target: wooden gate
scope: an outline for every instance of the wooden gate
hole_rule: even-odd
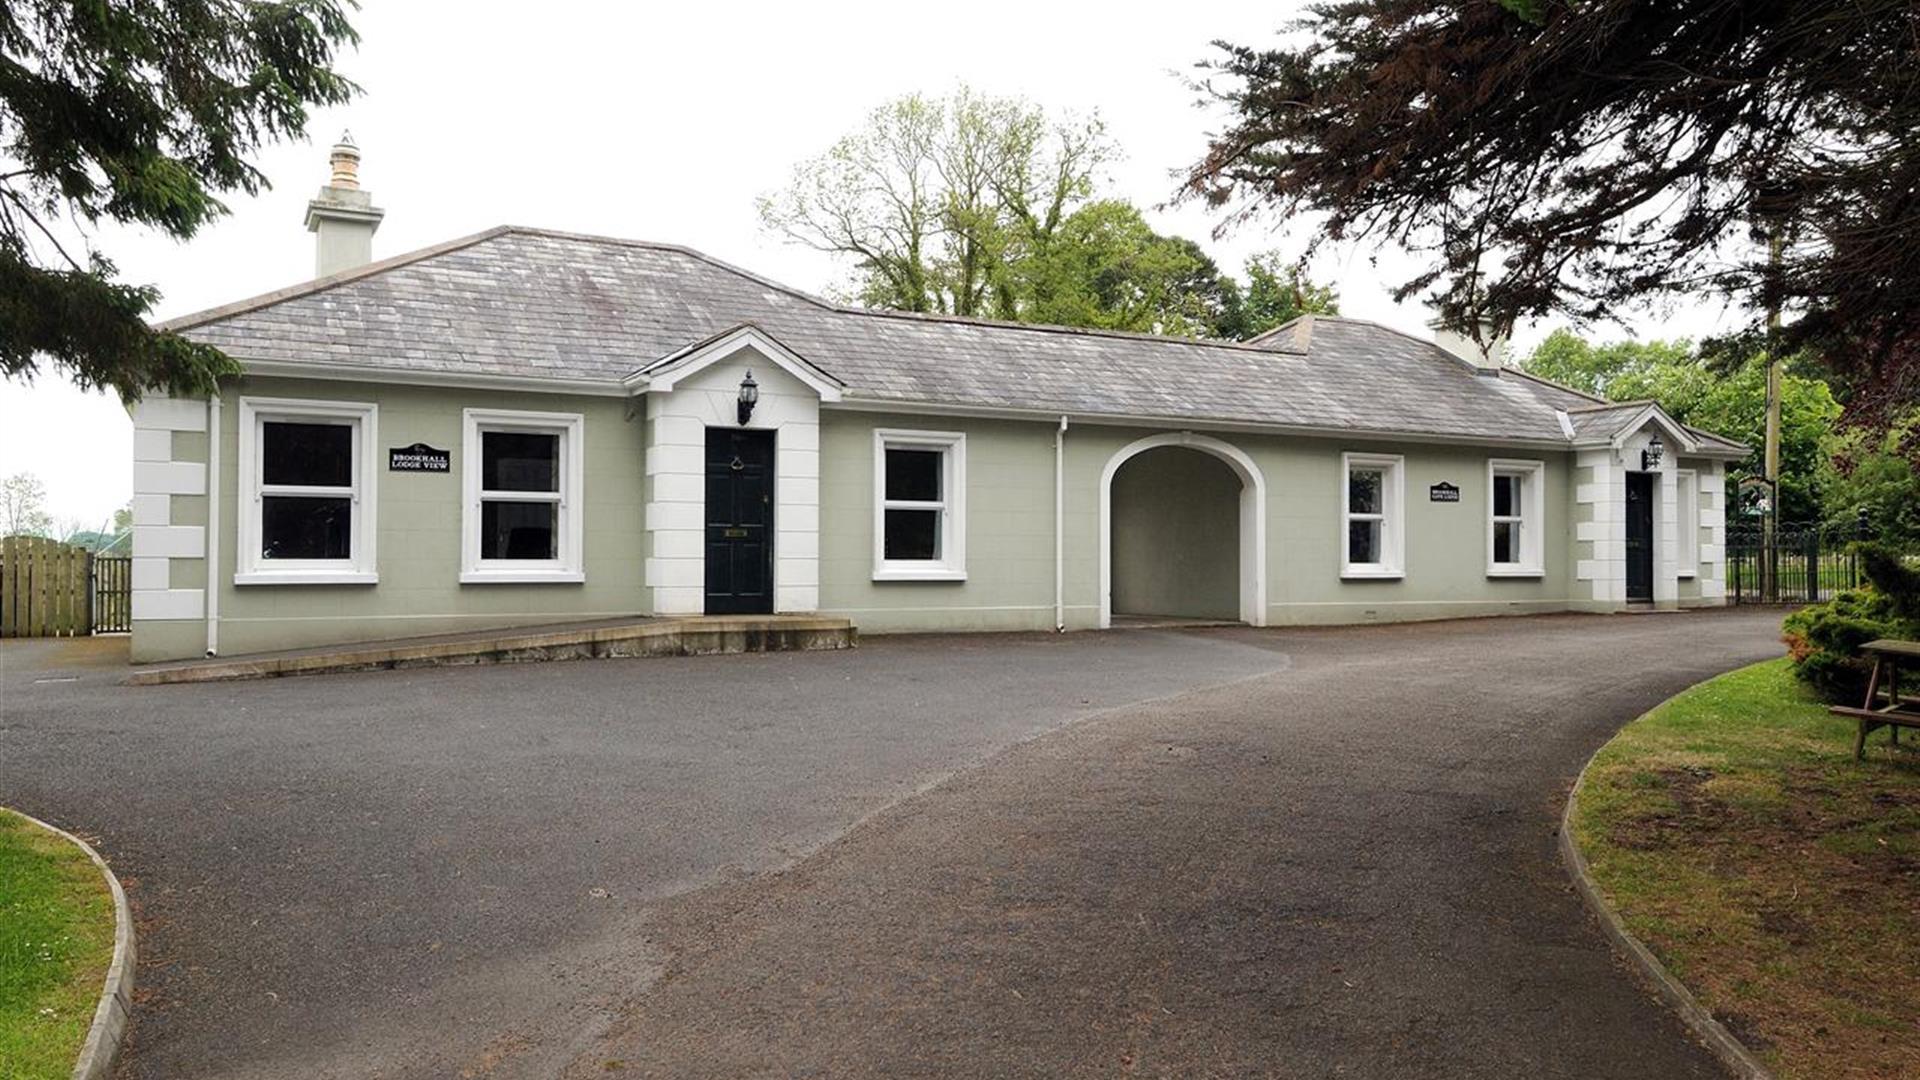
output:
[[[38,537],[10,536],[0,540],[0,637],[82,636],[92,632],[92,604],[91,555],[85,549]]]
[[[91,628],[93,633],[122,633],[131,631],[131,557],[95,555],[91,561],[92,596],[91,615]]]

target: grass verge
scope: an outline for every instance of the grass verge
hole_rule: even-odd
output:
[[[1920,754],[1887,748],[1884,730],[1871,736],[1867,762],[1851,759],[1852,722],[1831,715],[1793,677],[1784,658],[1741,669],[1692,688],[1632,723],[1599,753],[1584,777],[1573,832],[1606,898],[1629,928],[1721,1021],[1784,1077],[1920,1077]]]
[[[0,1079],[17,1080],[70,1077],[92,1021],[114,948],[115,914],[110,892],[98,867],[79,848],[12,812],[0,809]]]

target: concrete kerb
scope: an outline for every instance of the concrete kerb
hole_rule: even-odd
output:
[[[135,961],[135,941],[133,923],[123,888],[105,861],[93,847],[76,836],[29,815],[20,812],[21,818],[68,841],[84,852],[101,871],[109,887],[115,912],[114,949],[94,1018],[72,1073],[72,1080],[102,1080],[110,1074],[130,1018]]]
[[[1742,1080],[1774,1080],[1773,1073],[1680,982],[1671,975],[1653,953],[1629,931],[1616,912],[1607,904],[1573,835],[1579,796],[1594,758],[1588,759],[1568,796],[1559,831],[1559,844],[1563,861],[1580,894],[1618,951],[1628,957],[1641,976],[1720,1061]]]
[[[857,630],[844,618],[784,615],[668,618],[586,628],[505,630],[493,635],[349,645],[284,656],[246,656],[151,668],[134,672],[121,681],[127,685],[144,686],[447,665],[463,665],[602,658],[850,648],[857,642]]]

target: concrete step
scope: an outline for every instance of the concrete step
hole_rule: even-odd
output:
[[[122,683],[139,686],[204,682],[428,666],[506,663],[621,657],[678,656],[777,651],[842,649],[855,646],[858,633],[848,619],[806,615],[745,615],[651,618],[529,627],[265,653],[154,666],[134,671]]]

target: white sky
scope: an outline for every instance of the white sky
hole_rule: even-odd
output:
[[[1182,80],[1215,40],[1268,42],[1293,5],[1198,2],[1131,19],[1112,5],[979,1],[955,8],[869,3],[626,5],[548,0],[530,20],[520,4],[488,18],[484,3],[366,1],[354,21],[364,40],[340,65],[366,92],[350,105],[314,116],[310,143],[272,147],[257,162],[275,186],[256,198],[229,198],[233,213],[186,245],[138,230],[107,229],[96,239],[129,281],[155,284],[163,291],[162,318],[229,302],[310,277],[313,245],[302,224],[305,205],[327,177],[326,147],[347,127],[363,150],[362,181],[388,214],[375,241],[376,258],[507,223],[682,243],[802,288],[819,291],[842,279],[835,263],[760,233],[754,197],[781,185],[794,163],[825,149],[877,104],[908,91],[944,92],[962,81],[989,95],[1021,95],[1050,108],[1099,111],[1124,154],[1104,190],[1142,205],[1156,229],[1197,239],[1234,272],[1249,253],[1273,247],[1297,255],[1307,238],[1264,226],[1212,240],[1216,218],[1199,205],[1154,209],[1174,191],[1173,173],[1199,156],[1220,118],[1200,108]],[[131,497],[131,427],[117,401],[44,374],[34,386],[0,380],[0,476],[30,470],[44,479],[55,518],[98,523]],[[1397,251],[1343,250],[1319,256],[1312,274],[1338,287],[1342,312],[1423,333],[1428,314],[1416,304],[1395,306],[1387,293],[1413,266]],[[1718,327],[1726,313],[1711,301],[1628,324],[1639,336],[1699,336]],[[1525,350],[1552,327],[1523,327],[1515,346]]]

